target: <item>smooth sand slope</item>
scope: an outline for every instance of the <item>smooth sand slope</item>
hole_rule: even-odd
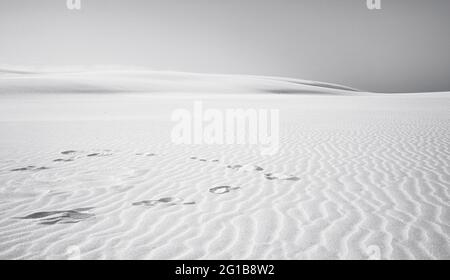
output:
[[[207,76],[177,73],[138,71],[103,71],[56,73],[2,71],[0,77],[0,259],[313,259],[450,259],[450,95],[446,93],[434,94],[369,94],[334,85],[279,78],[239,76]],[[174,125],[170,118],[172,111],[179,108],[191,109],[195,100],[210,108],[272,108],[280,110],[280,151],[272,156],[261,156],[259,147],[246,145],[173,145],[169,135]]]
[[[0,68],[0,76],[1,82],[0,93],[59,93],[148,93],[156,94],[180,92],[197,94],[202,93],[208,94],[221,93],[235,94],[262,93],[300,93],[335,94],[350,93],[357,90],[340,85],[303,80],[273,77],[201,74],[176,72],[167,72],[129,69],[123,70],[111,70],[97,69],[64,71],[48,70],[44,71],[28,70],[6,70]]]

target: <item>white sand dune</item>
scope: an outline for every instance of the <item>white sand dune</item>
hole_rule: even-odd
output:
[[[450,259],[450,95],[446,93],[434,94],[370,94],[337,85],[271,77],[208,75],[142,71],[97,71],[65,73],[1,71],[0,84],[0,259],[333,259]],[[222,109],[231,108],[275,108],[280,110],[280,152],[273,156],[262,156],[258,147],[243,145],[175,145],[170,142],[171,112],[178,108],[191,108],[194,100],[202,100],[207,107]]]
[[[309,93],[338,94],[354,92],[358,90],[340,85],[302,80],[273,77],[228,75],[197,74],[178,72],[169,72],[137,70],[130,69],[104,70],[100,69],[55,71],[47,70],[0,70],[0,80],[2,84],[0,93],[111,93],[166,93],[170,92],[185,93],[237,93],[241,94],[250,93]]]

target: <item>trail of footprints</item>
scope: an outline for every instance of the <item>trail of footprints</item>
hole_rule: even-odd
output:
[[[51,162],[59,163],[66,162],[71,162],[87,157],[85,158],[103,157],[112,156],[113,154],[111,150],[106,149],[100,151],[90,152],[71,150],[65,150],[60,153],[63,157],[56,158]],[[15,172],[24,171],[37,171],[50,169],[51,168],[46,166],[38,167],[32,165],[24,167],[16,168],[9,171]],[[158,155],[154,153],[136,153],[137,156],[143,156],[152,157]]]
[[[93,157],[102,157],[109,156],[113,155],[111,151],[112,150],[105,150],[93,152],[87,152],[71,150],[67,150],[59,153],[65,157],[60,157],[53,160],[52,162],[71,162],[80,159],[84,157],[92,158]],[[22,167],[9,170],[12,172],[29,171],[40,171],[49,169],[52,167],[45,166],[37,167],[33,165],[29,165],[31,166]]]
[[[90,212],[95,207],[79,208],[71,210],[63,210],[44,212],[37,212],[17,219],[28,219],[37,220],[39,224],[43,225],[66,224],[73,224],[90,219],[95,218],[95,214]],[[261,173],[268,180],[274,180],[297,181],[301,179],[292,175],[288,175],[280,173],[262,173],[264,170],[262,167],[255,165],[224,165],[225,168],[237,171]],[[196,201],[184,201],[184,199],[175,197],[164,197],[159,199],[149,200],[144,200],[132,203],[132,206],[140,206],[148,208],[158,207],[165,207],[185,205],[195,205]],[[65,157],[54,159],[53,162],[71,162],[82,158],[103,157],[112,155],[111,150],[103,150],[99,152],[84,152],[73,150],[67,150],[60,153]],[[240,187],[236,187],[224,185],[210,188],[209,192],[216,195],[223,195],[240,189]],[[49,167],[44,167],[29,166],[25,167],[12,169],[13,172],[24,171],[37,171],[49,169]],[[209,160],[197,157],[190,157],[191,160],[196,160],[202,162],[221,163],[218,159]],[[158,155],[155,153],[134,153],[137,156],[153,157]]]
[[[301,179],[297,176],[285,174],[279,173],[264,173],[264,177],[268,180],[280,180],[293,181],[297,181]],[[238,164],[236,165],[226,165],[225,167],[232,170],[250,172],[254,171],[259,172],[265,170],[261,167],[256,165],[242,165]],[[189,159],[196,160],[203,162],[220,162],[220,161],[216,159],[208,161],[208,160],[201,158],[196,157],[192,157]]]

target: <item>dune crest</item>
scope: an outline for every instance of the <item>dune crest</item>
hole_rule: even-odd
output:
[[[298,94],[312,93],[319,94],[353,94],[359,90],[339,85],[303,80],[275,77],[240,75],[226,75],[204,74],[162,71],[111,69],[100,67],[99,68],[85,69],[81,68],[73,70],[68,69],[46,70],[0,70],[0,93],[132,93],[165,93],[169,92],[186,93],[241,93]]]

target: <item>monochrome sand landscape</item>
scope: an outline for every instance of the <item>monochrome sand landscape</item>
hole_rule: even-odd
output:
[[[0,74],[0,259],[450,259],[450,93],[370,93],[339,85],[276,77],[192,74],[141,70],[103,69],[55,71],[1,69]],[[171,119],[171,113],[180,108],[191,110],[195,101],[201,101],[204,107],[225,110],[229,108],[279,109],[279,149],[275,155],[261,155],[259,145],[175,145],[171,140],[171,132],[175,124]]]

